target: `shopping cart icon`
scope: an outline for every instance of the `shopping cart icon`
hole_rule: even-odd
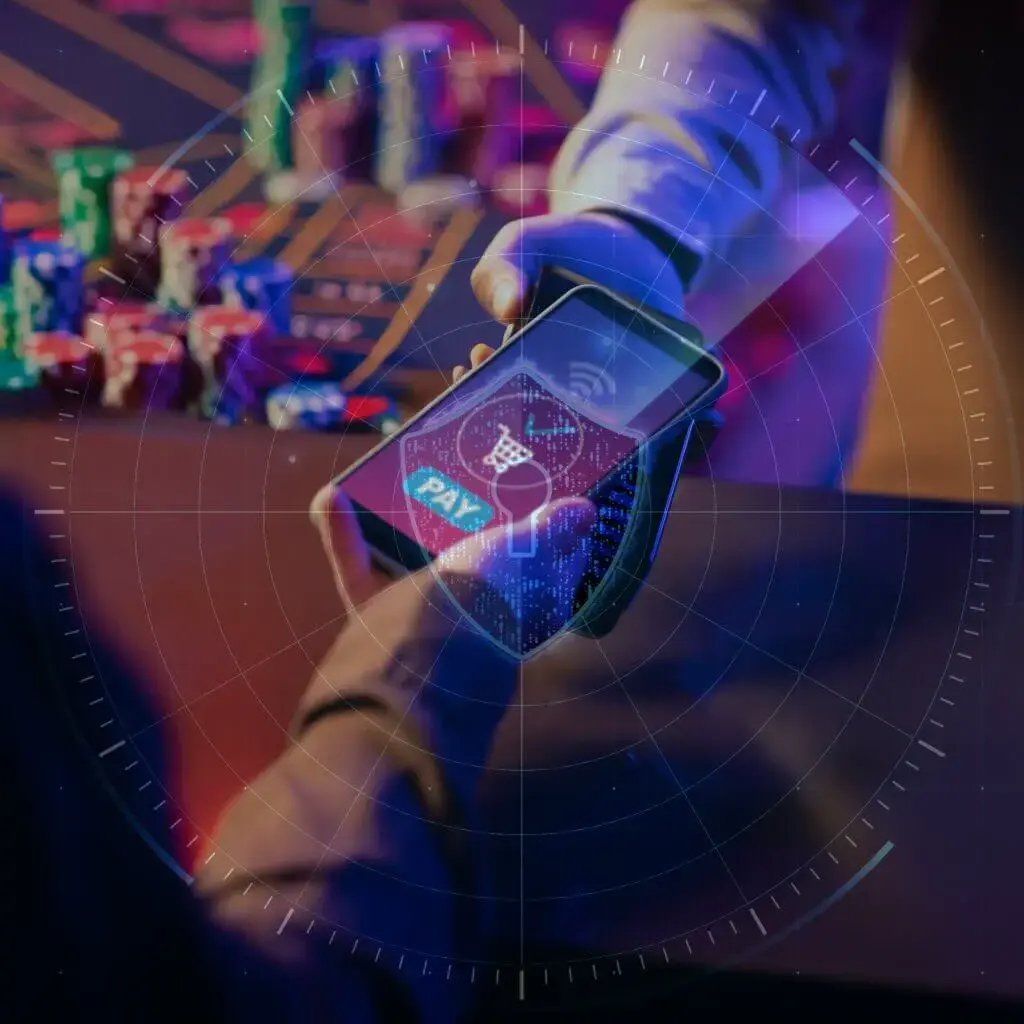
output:
[[[510,428],[504,424],[498,424],[500,434],[490,453],[482,458],[483,464],[493,468],[496,475],[500,475],[517,466],[530,461],[534,456],[533,451],[512,436]]]

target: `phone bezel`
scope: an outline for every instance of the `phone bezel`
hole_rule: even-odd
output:
[[[620,296],[596,284],[583,283],[569,289],[547,308],[504,341],[496,356],[502,354],[565,303],[582,292],[598,293],[605,299],[644,320],[663,336],[697,351],[700,355],[685,371],[699,373],[707,382],[707,388],[692,402],[683,407],[648,436],[648,441],[687,418],[692,418],[711,404],[719,397],[727,378],[724,366],[712,355],[682,333],[668,326],[662,319],[649,315],[645,310],[626,301]],[[376,560],[387,570],[398,575],[425,567],[435,559],[436,555],[365,506],[352,499],[352,506],[361,530]],[[397,441],[404,433],[430,414],[432,410],[466,382],[491,365],[489,360],[469,371],[443,391],[398,430],[384,439],[356,461],[334,479],[335,485],[343,485],[345,479],[361,468],[387,446]],[[616,470],[624,460],[608,468],[606,476]]]

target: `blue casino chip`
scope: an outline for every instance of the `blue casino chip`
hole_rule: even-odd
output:
[[[326,381],[312,381],[278,386],[268,393],[266,401],[267,422],[276,430],[301,429],[323,431],[354,429],[372,429],[386,434],[394,431],[400,423],[398,412],[390,398],[378,395],[346,395],[337,383]]]
[[[277,334],[288,336],[291,332],[291,291],[294,281],[292,269],[284,263],[264,256],[227,267],[220,276],[219,283],[227,304],[264,313]]]

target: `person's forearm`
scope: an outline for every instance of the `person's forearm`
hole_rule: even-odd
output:
[[[463,625],[429,573],[407,577],[355,613],[317,672],[296,718],[294,744],[234,802],[217,835],[218,856],[201,881],[218,922],[307,986],[311,1007],[340,986],[358,988],[371,1020],[401,1011],[397,1003],[378,1003],[384,990],[405,1000],[423,1020],[449,1020],[457,987],[445,982],[445,963],[478,948],[480,895],[468,813],[476,781],[517,678],[514,663],[497,655],[491,643]],[[375,977],[388,979],[382,988],[372,983]],[[237,868],[225,878],[228,863]]]
[[[719,251],[758,209],[768,209],[774,199],[788,148],[810,145],[833,125],[835,98],[831,77],[844,64],[861,4],[801,0],[640,0],[629,11],[615,44],[592,109],[566,140],[553,169],[550,204],[557,213],[609,208],[651,222],[688,252]],[[774,132],[749,124],[750,112],[765,103],[780,116]],[[684,276],[692,276],[700,263],[699,258],[677,262]]]

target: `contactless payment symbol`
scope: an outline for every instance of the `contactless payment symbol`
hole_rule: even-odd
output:
[[[457,483],[440,470],[429,467],[420,467],[407,476],[404,482],[405,493],[453,526],[466,533],[473,533],[483,528],[493,519],[494,510],[488,503]]]

